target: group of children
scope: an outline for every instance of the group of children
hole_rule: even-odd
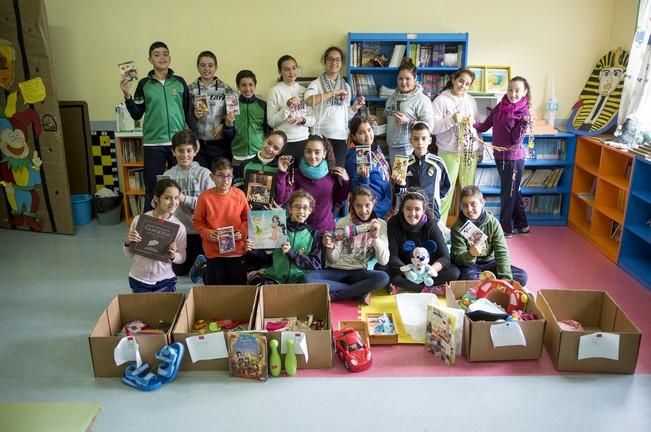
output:
[[[128,279],[134,292],[175,290],[176,276],[201,273],[205,284],[285,283],[310,282],[328,283],[333,300],[355,298],[367,302],[371,291],[382,288],[413,291],[427,290],[455,279],[476,279],[482,270],[493,270],[500,278],[516,280],[526,286],[526,272],[511,265],[504,237],[529,231],[518,190],[523,163],[522,138],[531,118],[528,111],[529,89],[526,80],[517,76],[509,84],[509,91],[483,124],[476,122],[476,104],[465,92],[475,76],[465,68],[455,73],[448,88],[427,107],[419,96],[415,67],[407,61],[400,66],[395,100],[387,102],[387,142],[391,157],[387,161],[373,134],[373,116],[359,112],[365,101],[360,97],[351,104],[350,89],[339,74],[344,55],[337,47],[329,47],[322,56],[327,70],[306,89],[297,83],[297,62],[288,54],[278,59],[279,81],[269,92],[268,104],[255,96],[256,75],[247,70],[238,72],[239,113],[226,112],[224,99],[231,89],[215,76],[217,60],[213,53],[204,50],[196,60],[200,77],[189,87],[169,69],[169,50],[161,41],[151,45],[149,59],[154,68],[131,95],[127,80],[120,82],[129,111],[135,119],[147,112],[144,125],[145,171],[147,214],[182,225],[169,250],[170,263],[132,255],[129,245],[142,239],[135,229],[139,217],[132,221],[124,252],[134,260]],[[500,175],[511,178],[503,181],[503,191],[509,191],[508,203],[502,203],[502,222],[483,210],[482,192],[462,173],[461,212],[453,227],[449,249],[442,234],[457,173],[475,169],[477,159],[477,131],[494,128],[494,149]],[[255,250],[253,240],[248,238],[248,211],[263,207],[246,199],[248,172],[273,174],[275,181],[272,206],[287,209],[287,242],[270,251]],[[431,244],[429,287],[409,280],[405,267],[412,262],[411,248]],[[482,245],[471,244],[460,231],[468,219],[487,235]],[[407,176],[393,175],[389,162],[398,154],[407,155]],[[220,249],[220,228],[233,227],[235,247],[225,252]],[[360,163],[354,147],[371,146],[370,163]],[[440,155],[428,152],[435,133]],[[207,103],[207,110],[192,103],[200,94]],[[170,179],[154,181],[162,173]]]

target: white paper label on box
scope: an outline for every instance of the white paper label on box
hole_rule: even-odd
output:
[[[136,361],[137,367],[141,367],[142,361],[141,356],[139,350],[139,346],[134,336],[128,336],[122,338],[117,345],[114,350],[114,360],[117,366],[127,362]]]
[[[309,360],[309,355],[307,346],[306,337],[305,333],[301,332],[286,331],[281,333],[281,354],[287,354],[287,340],[294,340],[294,350],[296,354],[303,354],[305,357],[305,361],[308,362]]]
[[[228,356],[224,333],[222,332],[217,332],[215,333],[208,333],[201,335],[194,336],[186,338],[186,343],[192,362],[195,363],[202,360],[212,360],[216,359],[227,358]]]
[[[604,358],[614,360],[619,360],[619,343],[620,337],[618,334],[608,333],[593,333],[587,335],[581,336],[579,341],[578,356],[578,360],[590,358]]]
[[[498,324],[491,325],[490,330],[491,339],[495,348],[506,346],[526,346],[526,340],[519,324],[511,321]]]

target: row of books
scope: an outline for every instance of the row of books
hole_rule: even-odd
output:
[[[416,67],[460,67],[463,62],[463,44],[458,44],[443,43],[437,44],[410,44],[408,48],[405,44],[396,44],[392,46],[389,44],[384,44],[377,42],[358,42],[350,44],[350,67],[398,67],[405,56],[410,58]],[[390,58],[386,57],[390,52]]]
[[[463,44],[410,44],[408,50],[407,55],[417,67],[458,67],[462,64],[463,54]]]
[[[367,74],[351,74],[351,80],[350,85],[353,93],[353,97],[361,96],[370,97],[378,97],[378,91],[373,75]]]
[[[423,74],[420,82],[423,88],[423,93],[429,97],[430,99],[434,99],[445,87],[447,83],[451,80],[452,75],[450,74],[440,75],[442,74]]]
[[[125,139],[120,140],[122,148],[121,148],[123,160],[124,163],[136,163],[144,161],[144,150],[140,138],[136,138],[132,139],[128,138],[123,138]]]
[[[567,155],[566,141],[562,139],[548,138],[535,138],[534,144],[535,148],[536,159],[543,160],[565,160]],[[484,146],[483,161],[495,161],[494,157],[493,150],[486,146]],[[527,141],[523,145],[527,146]]]
[[[561,215],[562,199],[562,195],[558,194],[559,195],[540,195],[526,196],[522,197],[526,212],[533,215]]]
[[[144,189],[144,168],[135,168],[127,170],[127,182],[129,190],[140,190]]]
[[[563,172],[564,168],[555,168],[551,169],[525,169],[522,176],[521,187],[536,188],[553,188],[557,187]],[[501,182],[497,168],[478,168],[476,172],[475,183],[478,187],[485,187],[500,188]]]
[[[128,203],[131,215],[136,216],[142,214],[144,210],[144,206],[145,196],[143,195],[128,195]]]

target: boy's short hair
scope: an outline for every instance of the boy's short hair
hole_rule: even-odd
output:
[[[302,189],[300,189],[293,192],[290,197],[287,204],[288,208],[292,206],[293,202],[297,200],[297,199],[301,199],[303,198],[308,200],[311,209],[313,210],[315,207],[315,200],[313,196],[308,192]]]
[[[478,199],[483,199],[483,195],[481,191],[477,186],[473,185],[468,185],[464,187],[463,187],[460,192],[460,200],[466,197],[470,197],[477,196],[480,198]]]
[[[212,51],[207,50],[199,53],[197,57],[197,66],[199,66],[200,60],[203,57],[208,57],[212,59],[217,67],[217,63],[218,64],[216,56]]]
[[[173,136],[172,143],[172,150],[175,150],[178,146],[182,145],[191,144],[196,152],[198,148],[196,138],[193,133],[190,129],[185,129],[178,132]]]
[[[257,85],[257,79],[255,74],[250,70],[242,70],[237,73],[236,78],[236,86],[239,86],[241,80],[245,78],[249,78],[253,79],[255,85]]]
[[[230,160],[226,158],[221,157],[216,159],[212,162],[211,168],[211,172],[214,174],[215,172],[227,169],[232,169],[233,168]]]
[[[426,130],[427,132],[431,134],[431,132],[428,126],[425,122],[419,121],[415,123],[414,124],[411,129],[411,132],[418,131]]]
[[[153,51],[158,48],[163,48],[169,51],[169,49],[167,45],[164,42],[160,41],[155,41],[157,42],[152,43],[149,48],[149,57],[151,57]]]

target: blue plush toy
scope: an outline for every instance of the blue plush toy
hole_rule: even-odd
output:
[[[411,253],[411,263],[401,267],[400,270],[406,274],[406,278],[410,281],[417,284],[423,283],[426,286],[432,286],[434,282],[432,278],[437,276],[437,273],[429,263],[430,258],[430,254],[436,252],[437,246],[435,242],[429,239],[425,244],[425,247],[416,247],[416,244],[412,241],[405,242],[402,249],[410,253]]]

